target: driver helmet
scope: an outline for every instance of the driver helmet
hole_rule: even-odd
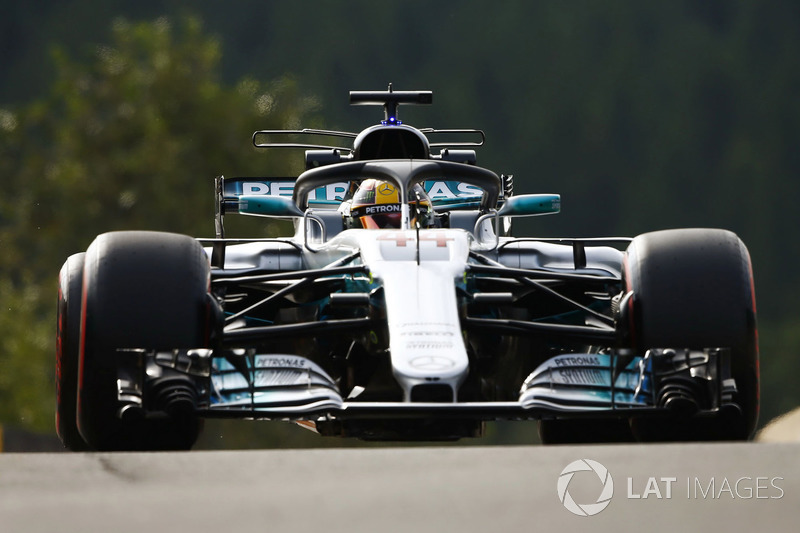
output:
[[[368,229],[401,228],[401,201],[399,188],[390,182],[376,179],[367,179],[362,182],[355,193],[350,208],[350,214],[353,227],[360,227]],[[408,195],[409,210],[412,229],[419,220],[420,227],[432,227],[434,218],[432,203],[428,195],[418,183],[410,188]]]

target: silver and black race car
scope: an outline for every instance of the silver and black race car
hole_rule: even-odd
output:
[[[398,106],[433,102],[430,91],[392,91],[350,92],[351,104],[384,106],[384,120],[358,133],[320,130],[256,131],[252,140],[257,147],[305,149],[306,171],[294,178],[216,178],[216,238],[200,239],[172,233],[130,231],[101,234],[85,252],[70,256],[60,272],[57,360],[57,432],[71,450],[187,449],[194,444],[203,418],[222,417],[297,422],[323,435],[378,440],[447,440],[480,436],[487,420],[536,420],[545,443],[748,439],[755,429],[760,401],[755,297],[749,253],[737,235],[721,229],[674,229],[625,238],[545,238],[511,237],[513,218],[558,213],[561,199],[557,194],[513,194],[513,178],[476,166],[476,150],[486,138],[481,130],[416,129],[398,120]],[[292,219],[294,234],[283,238],[229,238],[225,232],[225,217],[234,214]]]

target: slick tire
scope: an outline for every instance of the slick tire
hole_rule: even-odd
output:
[[[627,250],[624,272],[626,289],[633,292],[631,320],[631,342],[640,353],[649,348],[702,348],[726,347],[731,349],[731,372],[738,388],[733,400],[741,409],[741,413],[723,412],[712,418],[689,418],[677,416],[671,419],[632,418],[631,425],[634,435],[642,441],[697,440],[745,440],[752,437],[757,423],[759,404],[759,382],[755,295],[749,253],[740,239],[732,232],[716,229],[675,229],[644,234],[635,238]]]
[[[168,233],[132,231],[107,233],[97,237],[86,252],[81,329],[83,344],[80,357],[78,404],[78,427],[81,435],[91,448],[102,451],[190,449],[199,434],[199,420],[193,414],[176,418],[170,416],[121,419],[118,413],[117,388],[119,348],[167,349],[204,347],[208,345],[208,308],[209,264],[206,255],[198,242],[187,236]]]
[[[59,275],[57,314],[56,366],[56,429],[59,437],[66,448],[73,451],[85,451],[90,448],[78,431],[77,420],[78,371],[80,351],[80,323],[85,252],[71,255],[64,264]]]

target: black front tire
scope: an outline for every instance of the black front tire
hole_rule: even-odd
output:
[[[207,257],[200,244],[188,236],[167,233],[132,231],[108,233],[98,236],[86,251],[82,322],[83,348],[81,352],[78,403],[78,427],[83,438],[93,449],[107,451],[132,450],[174,450],[191,448],[199,433],[199,420],[193,415],[174,417],[166,415],[139,419],[121,419],[118,413],[117,388],[117,375],[118,348],[164,349],[208,347],[209,327],[208,293],[210,269]]]
[[[749,253],[740,239],[732,232],[716,229],[679,229],[654,232],[636,237],[627,250],[624,276],[627,290],[633,291],[631,341],[640,354],[650,348],[731,348],[731,372],[738,388],[733,401],[742,409],[740,414],[732,416],[730,412],[722,412],[716,417],[687,419],[677,415],[673,419],[659,420],[638,417],[630,420],[634,435],[640,440],[744,440],[752,437],[757,424],[759,404],[759,384],[755,297]]]

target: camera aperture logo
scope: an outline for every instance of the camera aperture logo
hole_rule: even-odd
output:
[[[613,495],[614,486],[612,477],[604,465],[591,459],[579,459],[566,466],[562,471],[558,479],[557,488],[559,499],[566,509],[578,516],[593,516],[604,510],[609,504]],[[599,479],[602,485],[602,490],[594,503],[578,503],[574,500],[569,491],[569,486],[575,474],[584,471],[593,471]]]

